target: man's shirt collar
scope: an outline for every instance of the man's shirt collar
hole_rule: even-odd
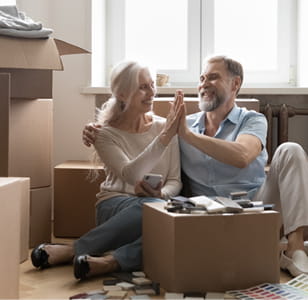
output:
[[[205,123],[206,113],[204,112],[200,112],[193,124],[190,126],[194,128],[198,127],[198,131],[199,133],[203,133],[205,130]],[[234,106],[227,116],[221,123],[222,124],[226,122],[228,120],[233,123],[236,124],[239,122],[240,112],[237,105],[235,104]]]

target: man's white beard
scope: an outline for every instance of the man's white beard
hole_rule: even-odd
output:
[[[201,111],[208,112],[215,110],[216,108],[220,106],[221,103],[220,102],[217,98],[217,97],[211,101],[205,101],[199,93],[199,108]]]

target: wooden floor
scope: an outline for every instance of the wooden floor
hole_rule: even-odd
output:
[[[102,277],[93,278],[85,281],[80,282],[75,279],[73,273],[73,269],[71,265],[60,266],[43,270],[34,269],[31,263],[30,259],[29,259],[20,265],[20,299],[69,299],[70,296],[81,293],[94,291],[103,289]],[[280,282],[288,282],[291,278],[288,274],[281,272]],[[65,242],[70,240],[57,239],[53,242]],[[163,296],[158,297],[156,296],[150,298],[163,298]]]

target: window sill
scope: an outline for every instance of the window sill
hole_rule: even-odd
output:
[[[239,94],[246,95],[254,95],[252,94],[261,95],[308,95],[308,87],[284,86],[271,86],[267,87],[263,86],[262,87],[258,86],[243,86],[241,89]],[[173,86],[168,86],[164,87],[157,87],[157,94],[170,95],[174,95],[175,91],[179,89],[183,90],[184,94],[197,94],[197,87]],[[83,94],[89,94],[98,95],[111,94],[110,87],[84,87],[81,92]]]

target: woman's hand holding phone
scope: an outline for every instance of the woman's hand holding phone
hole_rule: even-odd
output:
[[[162,180],[162,176],[158,174],[146,174],[143,179],[143,180],[136,183],[135,188],[135,194],[138,196],[151,197],[162,198],[161,188],[163,183]]]

